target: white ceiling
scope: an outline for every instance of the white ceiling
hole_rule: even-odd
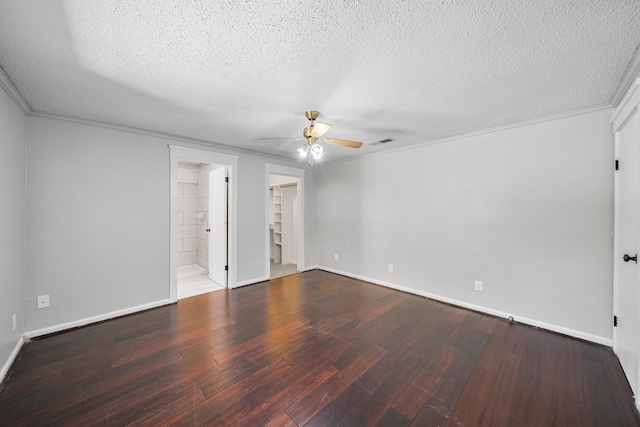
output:
[[[364,141],[362,149],[327,146],[325,159],[330,160],[449,137],[511,123],[608,103],[640,43],[640,1],[634,0],[461,0],[457,1],[343,0],[212,1],[198,0],[3,0],[0,4],[0,66],[34,112],[80,118],[159,132],[288,157],[302,144],[294,141],[259,141],[260,137],[299,137],[307,123],[303,111],[314,109],[322,112],[318,121],[334,125],[325,137]],[[373,147],[367,144],[387,137],[398,141]]]

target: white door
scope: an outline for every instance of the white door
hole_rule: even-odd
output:
[[[226,167],[220,167],[209,172],[209,228],[210,232],[209,239],[209,278],[222,286],[227,286],[227,194],[226,171]]]
[[[637,256],[640,246],[640,117],[637,113],[616,135],[616,147],[620,164],[619,169],[616,173],[616,234],[614,267],[616,271],[616,289],[614,305],[618,324],[614,329],[614,350],[618,356],[634,394],[638,392],[638,355],[640,351],[640,319],[638,314],[640,306],[639,292],[640,282],[640,270],[637,263],[630,259],[625,262],[623,255]]]

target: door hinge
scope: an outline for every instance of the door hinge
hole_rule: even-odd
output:
[[[225,177],[225,182],[228,183],[229,181],[229,177]]]
[[[225,266],[225,271],[228,271],[228,267],[230,266],[226,265]]]
[[[617,320],[617,316],[614,315],[613,322],[613,326],[616,327],[617,327],[618,322]]]
[[[619,170],[619,160],[615,160],[615,169],[616,171]]]

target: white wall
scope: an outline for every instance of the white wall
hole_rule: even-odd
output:
[[[24,289],[25,247],[24,241],[25,231],[25,137],[27,117],[0,86],[0,256],[0,380],[8,367],[5,363],[11,356],[25,330]],[[13,332],[12,317],[15,313],[17,321],[16,330]]]
[[[317,263],[326,268],[499,314],[512,315],[517,319],[610,345],[612,333],[612,312],[613,142],[609,109],[600,109],[371,157],[329,164],[318,169],[316,211]],[[474,291],[474,280],[483,280],[484,292]],[[394,264],[394,273],[388,272],[388,264]]]
[[[26,330],[39,332],[82,320],[167,301],[169,297],[170,169],[169,144],[177,144],[202,149],[206,147],[155,135],[50,118],[33,116],[28,119],[28,232],[27,236],[28,262],[26,297]],[[265,247],[263,226],[266,214],[264,204],[266,162],[301,167],[299,163],[228,150],[212,148],[216,153],[238,155],[238,282],[246,284],[262,280],[268,275],[264,265]],[[36,296],[50,294],[51,308],[36,310]]]

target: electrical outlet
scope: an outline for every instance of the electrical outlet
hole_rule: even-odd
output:
[[[50,306],[49,295],[44,295],[42,296],[38,296],[37,299],[37,308],[39,309],[43,308],[48,307]]]
[[[12,325],[13,323],[12,331],[15,331],[17,323],[17,320],[16,315],[15,313],[12,317]]]
[[[394,271],[394,267],[393,264],[389,264],[388,266],[388,270],[389,272],[393,272]]]
[[[476,280],[475,283],[475,290],[481,292],[483,291],[483,282],[481,281]]]
[[[336,254],[334,254],[334,260],[337,261],[339,260],[339,256],[336,252]]]

